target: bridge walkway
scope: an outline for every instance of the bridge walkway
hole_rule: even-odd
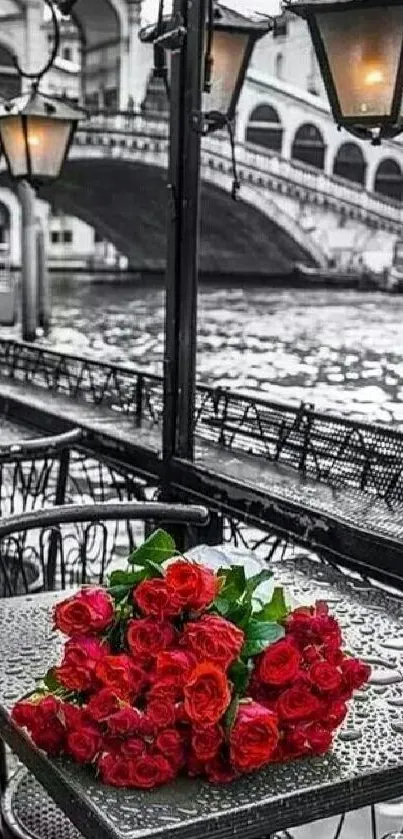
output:
[[[353,488],[336,488],[323,481],[307,477],[289,466],[244,453],[231,451],[213,442],[198,439],[195,464],[175,460],[171,474],[172,485],[189,497],[203,499],[213,509],[242,513],[243,519],[255,524],[261,522],[273,526],[273,530],[311,548],[334,560],[376,576],[380,568],[391,576],[403,559],[403,505],[389,502]],[[110,408],[47,391],[37,386],[0,378],[0,414],[9,418],[52,433],[62,433],[78,426],[86,432],[86,445],[109,458],[131,467],[139,474],[147,474],[160,478],[162,474],[160,426],[144,419],[138,427],[130,416],[112,412]]]

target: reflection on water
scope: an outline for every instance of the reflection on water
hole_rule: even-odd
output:
[[[218,283],[201,286],[199,302],[198,374],[201,382],[262,394],[267,398],[296,402],[303,400],[314,403],[317,408],[334,410],[384,422],[403,423],[403,297],[350,291],[280,289],[271,287],[222,288]],[[88,353],[101,359],[128,362],[160,373],[162,368],[164,296],[160,287],[145,281],[141,286],[134,284],[91,284],[78,276],[69,280],[55,280],[52,343],[70,352]]]

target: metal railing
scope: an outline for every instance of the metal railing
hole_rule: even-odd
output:
[[[310,405],[293,406],[223,389],[198,385],[196,397],[195,430],[199,438],[221,449],[282,464],[311,478],[339,487],[347,486],[399,504],[403,502],[403,435],[395,429],[317,411]],[[149,424],[161,426],[163,404],[163,382],[161,377],[129,366],[117,365],[62,353],[37,345],[0,338],[0,376],[99,406],[132,418],[134,426]]]

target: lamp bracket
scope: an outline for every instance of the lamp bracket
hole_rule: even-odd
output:
[[[186,29],[182,23],[165,32],[154,40],[154,46],[161,47],[173,51],[177,51],[181,49],[184,43],[186,36]]]
[[[52,0],[44,0],[51,13],[51,18],[53,26],[53,45],[51,53],[48,60],[41,70],[34,73],[25,71],[21,67],[17,59],[13,54],[13,63],[20,76],[32,80],[35,88],[37,88],[41,79],[50,69],[53,65],[59,50],[60,42],[60,29],[56,10]]]

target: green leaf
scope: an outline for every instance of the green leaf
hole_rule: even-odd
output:
[[[260,654],[265,649],[270,645],[284,636],[285,632],[283,627],[274,622],[263,622],[252,618],[245,629],[246,639],[241,654],[243,659]]]
[[[232,605],[230,601],[223,597],[219,596],[213,602],[211,607],[212,611],[218,612],[221,616],[226,617]]]
[[[259,621],[273,621],[277,622],[282,621],[286,618],[289,612],[285,601],[284,590],[281,586],[274,589],[271,601],[264,606],[259,612],[254,614],[254,618]]]
[[[255,591],[258,587],[258,586],[272,578],[273,572],[267,569],[263,569],[258,573],[247,580],[246,589],[248,596],[251,597]]]
[[[45,688],[51,692],[55,692],[59,690],[61,686],[57,679],[55,675],[55,668],[50,668],[47,672],[42,681]]]
[[[159,529],[151,534],[146,541],[133,552],[128,558],[128,562],[133,565],[143,567],[149,561],[160,564],[171,557],[176,553],[175,543],[172,537],[165,530]]]
[[[250,671],[247,664],[241,660],[236,660],[231,666],[228,672],[229,677],[234,686],[236,693],[241,695],[245,694],[249,681],[250,675]]]
[[[108,592],[112,596],[116,603],[120,603],[124,598],[128,596],[133,586],[120,585],[116,585],[108,588]]]
[[[109,584],[111,587],[123,585],[128,587],[132,587],[145,578],[143,571],[130,571],[116,570],[111,573],[109,580]]]
[[[159,564],[151,559],[147,559],[144,563],[144,566],[147,578],[163,577],[164,574]]]
[[[224,725],[228,736],[229,735],[234,724],[237,715],[240,702],[239,696],[235,695],[225,715],[224,721]]]
[[[218,576],[224,578],[224,584],[221,590],[221,595],[230,600],[236,600],[243,595],[246,587],[246,581],[245,572],[243,566],[237,565],[219,569]]]

